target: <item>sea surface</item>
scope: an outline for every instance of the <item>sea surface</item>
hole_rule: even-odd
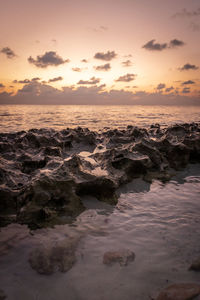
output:
[[[187,123],[200,121],[200,107],[152,106],[88,106],[84,105],[80,106],[76,105],[34,105],[0,105],[0,132],[13,132],[35,128],[53,128],[57,130],[61,130],[67,127],[72,128],[79,126],[88,128],[91,130],[101,130],[105,128],[113,128],[124,129],[128,125],[144,127],[148,127],[152,124],[158,123],[163,126],[165,126],[177,123]]]
[[[82,213],[73,224],[56,226],[55,228],[41,229],[30,233],[26,226],[14,224],[0,230],[0,286],[6,294],[8,300],[108,300],[112,299],[119,300],[147,300],[154,299],[160,290],[173,283],[187,282],[200,283],[200,273],[187,270],[193,260],[200,256],[200,165],[189,165],[184,171],[178,173],[170,182],[164,184],[156,180],[151,185],[144,182],[140,179],[136,179],[119,190],[119,200],[116,208],[100,202],[91,197],[83,199],[87,210]],[[68,235],[72,236],[78,233],[84,233],[76,251],[77,261],[73,267],[66,273],[57,272],[52,275],[39,275],[30,266],[28,261],[30,252],[36,247],[42,243],[46,244],[57,241],[65,240]],[[126,266],[121,266],[117,263],[109,267],[103,264],[103,256],[105,252],[119,249],[129,249],[135,253],[135,260]]]
[[[139,178],[122,187],[117,191],[119,196],[118,204],[113,207],[86,195],[82,200],[87,209],[71,224],[59,225],[52,228],[40,229],[36,231],[30,231],[26,225],[12,224],[0,229],[0,287],[7,296],[6,300],[134,300],[154,300],[162,289],[171,284],[183,282],[200,283],[200,272],[189,271],[188,269],[193,261],[200,256],[200,164],[193,164],[178,172],[169,182],[165,183],[155,180],[150,184]],[[130,125],[149,128],[151,124],[158,123],[165,127],[177,123],[200,122],[200,111],[199,107],[133,106],[51,106],[0,105],[0,132],[13,132],[35,128],[53,128],[60,131],[65,128],[84,127],[98,131],[114,128],[123,129]],[[81,234],[81,239],[78,245],[76,253],[77,260],[74,266],[66,273],[57,272],[51,275],[40,275],[29,265],[29,256],[31,251],[42,244],[49,244],[64,240],[69,236],[75,236]],[[135,260],[126,266],[122,266],[117,263],[111,266],[103,265],[103,256],[105,252],[120,249],[129,249],[135,253]]]

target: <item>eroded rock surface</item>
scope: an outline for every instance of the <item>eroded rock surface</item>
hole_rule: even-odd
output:
[[[200,271],[200,257],[198,258],[192,262],[191,266],[190,266],[189,270],[198,271]]]
[[[115,129],[97,133],[91,131],[86,128],[66,129],[58,132],[52,129],[35,129],[13,133],[0,133],[0,226],[4,226],[10,223],[15,222],[26,224],[32,229],[63,223],[62,215],[69,222],[83,211],[84,207],[81,201],[81,196],[86,195],[94,196],[100,200],[113,204],[117,203],[116,191],[121,185],[129,182],[135,178],[140,177],[149,182],[156,178],[163,181],[169,180],[175,171],[185,166],[190,162],[200,162],[200,123],[192,123],[172,126],[165,128],[160,128],[159,124],[152,125],[149,130],[132,126],[128,126],[126,130]]]
[[[135,257],[135,256],[134,252],[128,249],[121,249],[123,250],[111,251],[105,252],[103,258],[103,263],[110,266],[114,264],[114,263],[118,263],[122,266],[126,266],[127,265],[132,261],[134,261]]]
[[[57,271],[64,272],[66,272],[71,269],[75,262],[76,262],[76,258],[75,253],[79,238],[73,238],[68,238],[62,241],[58,242],[53,245],[49,244],[43,245],[35,249],[30,253],[29,262],[32,268],[40,274],[49,275],[50,275]]]
[[[168,287],[162,291],[161,292],[157,298],[156,300],[191,300],[196,298],[200,293],[200,286],[199,284],[187,283],[181,283],[179,284],[174,284]]]

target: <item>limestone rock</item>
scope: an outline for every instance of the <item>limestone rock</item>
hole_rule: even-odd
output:
[[[107,265],[111,265],[115,263],[119,263],[121,266],[125,266],[129,264],[129,262],[134,261],[135,257],[135,253],[128,249],[121,249],[123,250],[113,251],[109,251],[104,253],[103,259],[103,263]]]
[[[156,300],[191,300],[193,299],[200,294],[200,286],[199,284],[187,283],[182,283],[178,284],[173,284],[166,288],[162,291],[160,293]]]
[[[69,238],[67,239],[57,243],[54,245],[44,245],[40,247],[33,250],[30,254],[29,258],[29,262],[32,268],[35,270],[40,274],[48,275],[52,274],[57,271],[64,272],[66,272],[71,269],[75,262],[76,262],[76,258],[75,253],[79,238]]]

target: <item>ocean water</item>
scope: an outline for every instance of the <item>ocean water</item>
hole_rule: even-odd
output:
[[[158,292],[170,284],[184,282],[200,283],[200,272],[188,271],[191,262],[200,255],[200,242],[199,238],[200,232],[200,165],[189,165],[184,171],[178,173],[170,182],[164,184],[155,180],[151,186],[140,179],[136,179],[119,190],[119,201],[116,207],[112,207],[94,199],[85,197],[83,201],[87,208],[72,225],[57,226],[52,229],[42,229],[30,234],[26,226],[16,225],[10,225],[6,228],[1,229],[0,238],[0,286],[8,296],[7,300],[108,300],[112,299],[121,300],[144,300],[155,299]],[[57,272],[52,275],[39,275],[30,266],[28,260],[30,251],[42,243],[47,244],[57,241],[65,240],[68,235],[72,236],[78,234],[82,234],[76,253],[77,261],[73,267],[66,273]],[[103,256],[106,251],[116,250],[122,248],[129,249],[135,252],[135,260],[126,266],[121,266],[117,263],[109,267],[103,264]]]
[[[154,106],[98,106],[58,105],[60,106],[52,105],[0,105],[0,132],[12,132],[24,130],[28,130],[32,128],[52,128],[59,130],[66,128],[66,127],[73,128],[78,126],[83,127],[87,127],[91,130],[100,130],[106,127],[123,129],[128,125],[148,127],[152,124],[158,123],[163,126],[179,123],[184,123],[200,121],[200,107]]]

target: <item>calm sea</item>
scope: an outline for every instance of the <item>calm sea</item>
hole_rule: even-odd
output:
[[[70,126],[71,128],[79,126],[83,127],[87,127],[92,130],[99,130],[107,127],[112,128],[124,128],[128,125],[131,125],[144,127],[148,127],[152,124],[159,123],[164,126],[177,123],[194,122],[200,121],[200,107],[183,107],[151,106],[98,106],[58,105],[60,106],[52,105],[0,105],[0,132],[10,132],[23,130],[27,130],[33,128],[53,128],[59,130]]]

